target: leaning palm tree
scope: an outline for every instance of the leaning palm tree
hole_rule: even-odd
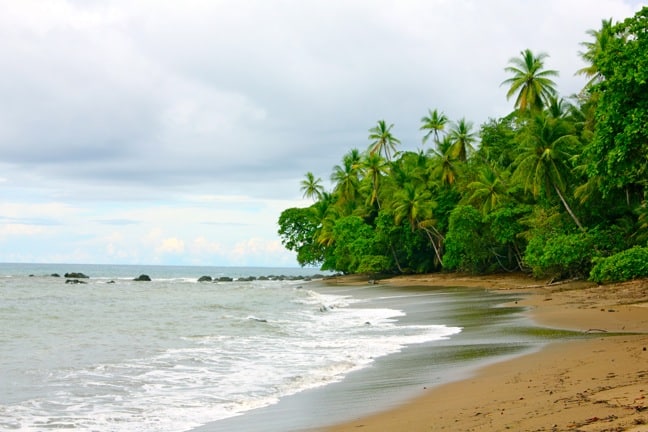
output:
[[[324,191],[322,184],[321,186],[322,179],[318,178],[316,179],[312,172],[308,171],[306,175],[305,179],[301,181],[301,189],[303,193],[303,198],[320,199]]]
[[[551,78],[559,75],[557,71],[544,69],[544,60],[549,55],[545,53],[540,53],[536,56],[528,49],[521,52],[521,58],[514,57],[509,60],[510,66],[506,67],[505,71],[511,73],[512,77],[503,81],[501,85],[508,85],[509,89],[506,95],[507,100],[516,95],[515,107],[522,113],[530,111],[539,111],[546,105],[549,98],[557,93],[555,83]]]
[[[427,131],[422,140],[424,145],[426,143],[430,136],[434,135],[435,142],[439,142],[439,134],[443,131],[448,121],[448,119],[443,112],[439,113],[437,109],[433,111],[428,109],[429,115],[426,117],[422,117],[421,120],[422,126],[421,124],[420,130]]]
[[[443,237],[436,227],[437,223],[434,217],[434,210],[437,206],[437,204],[428,188],[421,184],[407,183],[404,187],[395,193],[392,200],[391,205],[394,216],[394,221],[398,226],[404,220],[408,221],[412,232],[417,230],[421,230],[427,235],[431,245],[435,252],[436,258],[439,264],[442,264],[442,257],[441,250],[443,242]]]
[[[369,149],[369,153],[383,153],[386,159],[389,161],[391,152],[396,152],[396,145],[401,143],[398,139],[392,135],[391,130],[394,125],[392,124],[387,126],[384,120],[380,120],[375,127],[369,129],[369,139],[372,140]]]
[[[454,123],[448,135],[452,144],[451,153],[458,161],[467,161],[468,155],[474,151],[472,144],[476,141],[476,135],[472,130],[473,126],[472,122],[466,121],[464,117],[456,123]]]
[[[534,198],[542,193],[548,198],[554,191],[559,198],[564,207],[580,230],[585,230],[566,200],[565,193],[568,183],[567,176],[572,173],[567,163],[572,156],[568,148],[578,146],[578,139],[567,126],[564,120],[552,118],[545,113],[539,113],[526,124],[520,135],[521,152],[514,162],[515,168],[513,175],[514,179],[520,180],[526,190],[530,190]]]

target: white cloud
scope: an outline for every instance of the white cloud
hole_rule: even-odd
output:
[[[394,131],[407,150],[420,147],[419,119],[431,108],[440,108],[454,120],[464,116],[476,124],[507,113],[512,107],[500,85],[508,59],[526,48],[549,53],[547,66],[560,71],[559,88],[565,97],[578,91],[585,81],[572,74],[583,65],[577,54],[589,28],[597,28],[603,18],[624,19],[640,8],[647,1],[595,0],[520,1],[516,0],[454,0],[260,1],[74,1],[0,0],[0,55],[3,77],[0,86],[0,143],[3,201],[0,205],[0,260],[125,262],[130,263],[295,264],[293,254],[283,250],[276,235],[278,214],[287,207],[309,205],[300,199],[299,182],[307,170],[327,180],[333,165],[352,147],[366,148],[368,129],[380,118],[395,124]]]
[[[174,237],[170,237],[172,238],[167,238],[162,240],[162,241],[155,250],[157,254],[182,254],[185,249],[184,241]]]
[[[12,236],[16,237],[31,236],[35,236],[40,234],[44,232],[43,228],[38,226],[21,224],[6,224],[0,226],[0,241],[5,238]]]
[[[210,241],[203,237],[197,237],[191,242],[190,249],[193,255],[199,257],[205,255],[221,255],[221,256],[226,254],[226,248],[223,247],[222,243],[215,241]]]

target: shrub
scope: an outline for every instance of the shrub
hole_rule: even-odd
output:
[[[642,247],[636,246],[606,258],[599,258],[594,261],[595,264],[590,273],[590,280],[598,283],[609,282],[620,282],[642,277],[648,277],[648,247]]]
[[[591,267],[591,262],[595,248],[594,238],[585,232],[575,234],[562,234],[547,238],[536,237],[531,239],[525,253],[525,263],[531,267],[534,276],[539,277],[549,276],[561,278],[587,275]]]
[[[449,270],[455,270],[476,273],[483,271],[488,260],[489,256],[487,245],[489,242],[484,239],[482,234],[483,226],[481,215],[477,210],[470,206],[457,206],[450,214],[449,230],[445,240],[445,253],[443,257],[443,263],[445,268]]]

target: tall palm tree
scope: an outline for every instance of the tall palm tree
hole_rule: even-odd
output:
[[[365,179],[370,183],[371,187],[368,204],[370,205],[377,204],[379,210],[380,208],[379,191],[382,177],[387,173],[388,167],[387,161],[378,153],[366,153],[360,163],[360,168]]]
[[[368,138],[372,141],[369,148],[369,153],[384,153],[385,157],[389,162],[390,158],[390,152],[396,152],[396,146],[401,141],[392,135],[391,130],[394,125],[392,124],[387,126],[384,120],[379,120],[376,126],[370,129]]]
[[[428,109],[428,116],[421,117],[421,124],[420,130],[427,131],[422,140],[424,145],[426,143],[430,136],[434,135],[435,142],[439,142],[439,135],[444,129],[448,121],[448,119],[442,111],[441,113],[436,109],[433,111]]]
[[[577,75],[583,75],[589,79],[584,88],[587,89],[598,82],[602,81],[603,77],[600,73],[596,61],[597,57],[607,46],[610,40],[614,37],[612,19],[603,19],[601,22],[601,28],[598,30],[591,29],[586,32],[594,40],[580,43],[586,50],[579,52],[580,57],[588,64],[576,72]]]
[[[467,121],[463,118],[452,125],[452,129],[450,130],[448,135],[452,144],[452,155],[458,160],[463,162],[467,160],[469,154],[475,150],[472,145],[476,139],[476,135],[472,130],[473,126],[472,122]]]
[[[316,199],[320,199],[324,190],[323,186],[321,185],[322,179],[318,178],[316,179],[312,172],[308,171],[306,175],[305,179],[301,181],[301,189],[303,192],[303,197],[306,198]]]
[[[514,162],[516,167],[513,176],[521,181],[526,190],[530,190],[534,196],[538,196],[542,191],[547,196],[551,195],[552,191],[556,193],[564,207],[580,230],[584,229],[579,220],[572,210],[565,198],[565,191],[568,183],[566,177],[571,173],[567,163],[572,156],[568,151],[568,147],[578,145],[578,140],[564,120],[552,118],[545,113],[538,113],[525,126],[521,133],[521,152]]]
[[[506,67],[505,71],[511,73],[512,77],[503,81],[501,85],[508,85],[509,89],[506,95],[507,100],[516,95],[515,107],[522,113],[529,111],[540,111],[547,103],[549,97],[556,94],[556,84],[551,78],[559,75],[556,70],[544,70],[544,60],[549,55],[545,53],[540,53],[536,56],[528,49],[521,52],[521,58],[514,57],[509,60],[510,66]]]

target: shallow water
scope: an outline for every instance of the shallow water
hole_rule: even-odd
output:
[[[168,267],[6,265],[0,267],[0,429],[21,430],[182,431],[272,405],[293,394],[338,382],[353,372],[369,368],[376,360],[410,346],[447,340],[462,330],[444,318],[420,320],[408,316],[397,299],[381,301],[352,292],[317,290],[301,281],[257,280],[251,282],[197,283],[199,275],[243,277],[272,269],[248,269]],[[91,277],[83,284],[65,284],[65,279],[48,275],[80,270]],[[136,282],[131,279],[144,272],[154,279],[150,282]],[[282,269],[297,274],[310,272],[298,269]]]
[[[462,331],[447,338],[406,346],[398,352],[378,358],[366,367],[349,373],[344,380],[283,398],[277,404],[251,411],[242,416],[214,422],[195,430],[198,432],[236,431],[241,432],[276,432],[321,430],[324,426],[351,420],[393,407],[424,393],[426,388],[467,377],[482,365],[530,352],[557,338],[582,337],[574,332],[540,332],[525,315],[522,308],[512,305],[519,295],[498,294],[474,288],[456,288],[394,287],[379,285],[368,285],[359,287],[329,286],[317,287],[318,292],[342,295],[352,294],[356,298],[364,300],[356,307],[396,309],[404,312],[398,319],[399,325],[425,325],[443,323],[448,326],[461,327]]]

